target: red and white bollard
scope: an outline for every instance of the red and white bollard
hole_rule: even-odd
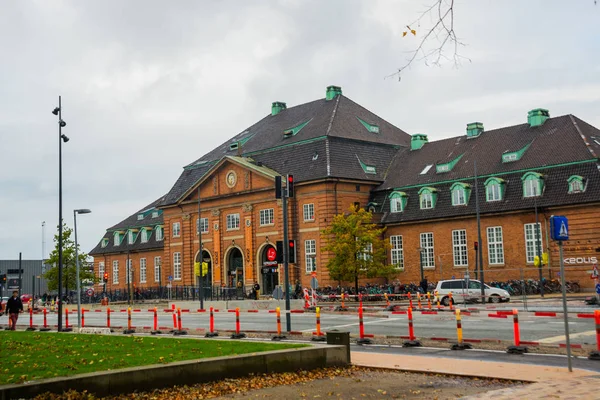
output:
[[[239,339],[244,338],[246,337],[245,333],[240,332],[240,323],[239,312],[239,308],[236,308],[235,311],[236,322],[235,323],[235,333],[231,335],[232,340],[233,339]]]
[[[33,327],[33,309],[30,305],[29,310],[29,327],[25,330],[28,331],[34,331],[37,329]]]
[[[154,307],[153,314],[153,329],[151,332],[152,335],[160,334],[162,333],[158,328],[158,320],[157,307]]]
[[[368,338],[365,337],[364,329],[363,316],[363,311],[362,306],[359,306],[358,314],[359,318],[359,339],[357,339],[357,344],[371,344],[372,340]]]
[[[43,311],[43,327],[39,329],[41,330],[39,331],[50,331],[50,329],[47,324],[47,310],[44,306]]]
[[[408,322],[408,326],[409,340],[403,343],[403,347],[419,347],[423,345],[416,339],[414,332],[413,318],[412,307],[409,307],[407,311]]]
[[[209,332],[208,331],[205,335],[205,337],[214,337],[218,336],[218,334],[214,329],[214,318],[213,311],[214,311],[213,307],[210,307]]]

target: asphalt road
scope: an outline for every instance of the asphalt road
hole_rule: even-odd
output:
[[[537,317],[529,313],[523,313],[519,316],[521,341],[537,341],[549,344],[565,343],[563,318],[561,314],[557,317]],[[513,318],[491,318],[485,313],[462,316],[463,337],[470,339],[497,339],[509,341],[513,340]],[[456,337],[456,320],[452,313],[442,313],[435,315],[425,315],[415,312],[413,320],[416,338],[446,337],[452,339]],[[396,315],[389,313],[387,318],[364,316],[365,334],[403,336],[408,335],[408,322],[407,315]],[[575,344],[596,344],[594,319],[577,318],[575,314],[570,314],[569,323],[571,342]],[[274,314],[261,311],[257,313],[240,312],[241,331],[276,331],[276,318]],[[359,321],[355,313],[350,315],[327,313],[321,313],[321,331],[335,329],[347,331],[355,334],[359,334]],[[291,327],[293,331],[311,332],[315,330],[315,313],[305,313],[303,314],[291,314]],[[202,328],[207,329],[209,325],[209,313],[182,313],[182,327],[191,329]],[[235,313],[220,312],[215,314],[215,330],[235,330]],[[86,312],[85,317],[85,326],[106,327],[106,312]],[[146,311],[139,313],[132,313],[132,326],[153,326],[152,313]],[[111,326],[127,326],[127,313],[115,312],[111,314]],[[158,325],[164,327],[173,327],[173,319],[170,313],[158,312]],[[55,325],[57,321],[56,314],[48,314],[48,325]],[[29,315],[22,314],[19,319],[19,324],[29,324]],[[42,315],[35,314],[33,324],[42,325]],[[70,325],[76,325],[77,319],[76,314],[68,316]],[[281,313],[282,330],[286,330],[285,315]]]

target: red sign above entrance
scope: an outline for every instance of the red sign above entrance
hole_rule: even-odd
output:
[[[271,247],[270,246],[267,250],[266,256],[269,261],[273,261],[275,260],[277,255],[276,252],[275,248]]]

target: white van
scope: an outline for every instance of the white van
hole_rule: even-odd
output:
[[[481,297],[481,285],[480,281],[471,279],[469,280],[453,279],[455,280],[444,280],[437,283],[436,290],[443,305],[448,306],[449,304],[449,298],[448,294],[452,292],[453,299],[454,303],[462,303],[480,301]],[[485,298],[486,302],[497,303],[510,301],[510,294],[505,290],[498,288],[493,288],[484,283],[485,293]]]

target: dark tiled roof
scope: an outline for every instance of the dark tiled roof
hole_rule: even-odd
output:
[[[396,157],[381,188],[399,188],[407,186],[429,184],[442,181],[466,178],[474,175],[474,162],[476,162],[479,176],[574,162],[598,158],[589,151],[570,115],[548,119],[542,126],[531,128],[528,123],[484,132],[477,138],[467,139],[466,135],[428,143],[418,150],[405,149]],[[530,144],[520,160],[507,163],[502,162],[502,153],[520,150]],[[452,161],[460,155],[464,155],[450,172],[436,173],[435,165]],[[581,121],[580,125],[591,135],[595,131],[600,137],[599,131]],[[434,165],[426,174],[420,174],[427,165]]]
[[[104,236],[89,254],[94,255],[131,251],[132,252],[143,250],[158,249],[163,248],[163,241],[155,241],[155,230],[153,229],[151,235],[146,243],[141,243],[141,234],[139,231],[135,242],[131,245],[127,243],[127,235],[124,236],[122,243],[118,246],[114,246],[114,238],[113,236],[115,231],[125,231],[130,228],[153,227],[163,224],[163,216],[161,211],[157,218],[152,218],[152,211],[159,211],[156,207],[164,200],[164,196],[161,197],[107,230]],[[102,248],[102,241],[108,238],[108,243],[106,247]],[[137,219],[140,213],[146,214],[142,220]]]
[[[541,168],[535,171],[544,175],[544,191],[542,196],[536,199],[523,197],[522,172],[515,172],[500,176],[505,180],[506,189],[504,200],[495,202],[486,202],[484,183],[486,179],[479,178],[478,182],[480,213],[485,214],[533,209],[536,201],[539,208],[562,206],[566,205],[591,203],[600,201],[600,173],[596,162],[585,163],[551,168]],[[407,204],[403,212],[391,213],[388,197],[390,191],[381,191],[373,192],[371,201],[377,203],[376,212],[383,212],[381,222],[386,224],[475,215],[475,192],[474,179],[461,181],[470,184],[472,188],[468,204],[464,206],[453,206],[451,200],[451,193],[450,188],[454,183],[444,183],[433,185],[439,192],[435,209],[420,210],[418,187],[414,187],[403,190],[408,196]],[[586,190],[581,193],[569,194],[567,180],[571,175],[580,175],[586,179]]]
[[[382,180],[383,176],[379,171],[384,171],[398,146],[409,146],[411,136],[344,96],[340,95],[332,100],[321,99],[286,109],[274,116],[269,114],[255,124],[187,166],[171,190],[160,205],[163,206],[175,203],[217,162],[226,156],[242,155],[253,159],[282,174],[293,173],[297,182],[328,177],[349,177],[361,179]],[[355,163],[349,174],[349,155],[357,153],[363,163],[376,165],[378,174],[375,179],[369,174],[365,175],[354,155]],[[296,135],[285,137],[283,132],[306,122],[308,122]],[[378,127],[379,133],[372,133],[360,122],[359,118],[367,123]],[[243,142],[241,149],[229,150],[232,142]],[[340,140],[349,140],[354,143],[346,146],[340,145]],[[329,138],[334,145],[327,149]],[[312,160],[316,152],[318,155],[316,160]]]

